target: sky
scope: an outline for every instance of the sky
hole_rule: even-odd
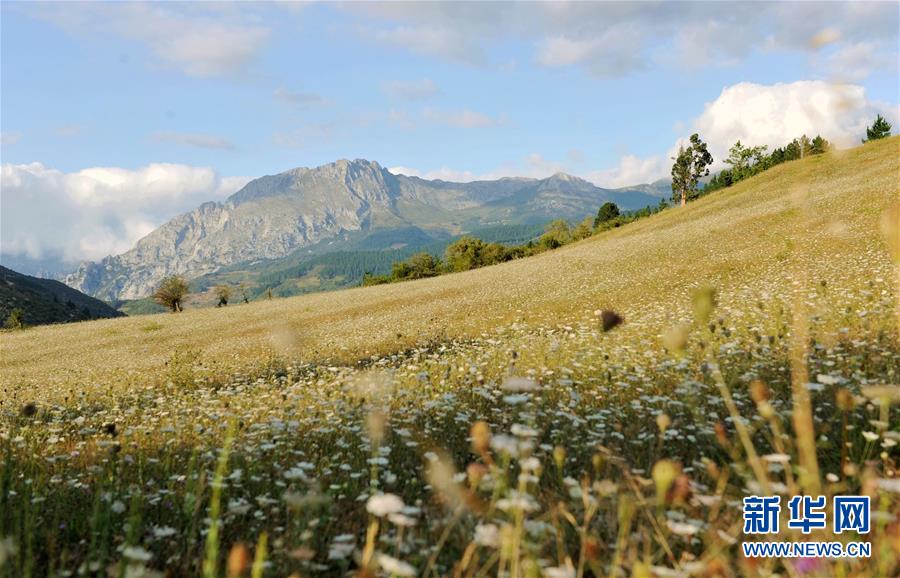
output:
[[[4,1],[0,6],[0,161],[0,253],[35,259],[83,260],[123,252],[164,221],[205,201],[224,199],[253,177],[350,158],[373,159],[394,172],[450,180],[519,176],[544,177],[561,170],[610,188],[648,182],[667,176],[677,144],[696,131],[708,142],[719,167],[733,142],[777,147],[804,133],[819,133],[842,146],[855,146],[877,112],[897,123],[900,87],[898,45],[900,2],[439,3],[25,3]]]

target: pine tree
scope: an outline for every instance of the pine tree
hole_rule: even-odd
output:
[[[678,155],[674,159],[671,173],[672,177],[672,196],[673,202],[680,202],[681,206],[685,205],[688,200],[692,200],[698,196],[698,185],[700,178],[709,175],[709,165],[714,161],[707,149],[707,146],[696,133],[690,136],[690,144],[687,148],[680,146]]]
[[[862,141],[864,143],[869,141],[882,139],[891,135],[892,125],[879,114],[878,114],[872,126],[866,128],[867,138]]]
[[[812,141],[810,149],[810,154],[822,154],[826,152],[832,145],[825,139],[819,135],[817,135]]]
[[[607,202],[601,206],[594,220],[594,225],[595,229],[600,224],[613,219],[620,215],[620,211],[617,205],[611,202]]]

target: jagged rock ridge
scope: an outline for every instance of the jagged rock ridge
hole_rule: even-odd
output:
[[[655,203],[655,198],[640,192],[607,191],[576,177],[560,174],[544,179],[507,178],[491,181],[456,183],[393,174],[374,161],[342,160],[315,168],[299,168],[255,179],[221,203],[209,202],[174,218],[138,241],[133,250],[95,262],[86,262],[65,279],[67,284],[88,294],[107,300],[139,298],[150,294],[163,278],[174,273],[191,278],[215,271],[222,266],[254,260],[280,258],[294,250],[323,241],[340,233],[414,225],[427,229],[459,230],[467,225],[546,221],[555,218],[578,219],[594,211],[604,201],[614,199],[628,209]]]

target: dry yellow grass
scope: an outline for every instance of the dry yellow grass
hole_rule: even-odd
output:
[[[384,354],[430,340],[473,336],[514,320],[530,324],[562,323],[599,307],[615,308],[627,317],[636,315],[645,303],[674,300],[701,282],[724,286],[789,274],[808,281],[826,269],[849,275],[870,275],[873,262],[885,267],[890,261],[878,220],[897,199],[900,188],[900,136],[857,148],[781,165],[754,178],[704,198],[683,209],[674,209],[561,249],[504,265],[414,282],[333,292],[213,309],[33,328],[0,336],[2,397],[30,395],[38,399],[59,398],[71,388],[118,387],[151,383],[160,376],[174,351],[189,348],[202,351],[202,359],[216,371],[248,370],[273,354],[308,361],[350,361],[374,354]]]

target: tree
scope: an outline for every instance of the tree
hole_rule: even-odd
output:
[[[464,236],[448,246],[445,252],[446,261],[448,268],[452,271],[463,271],[473,269],[482,266],[483,262],[483,252],[485,247],[485,243],[479,239],[472,237]]]
[[[594,221],[594,227],[596,228],[601,224],[611,220],[619,216],[620,215],[620,211],[617,205],[612,202],[605,202],[600,208]]]
[[[492,265],[508,261],[513,258],[513,254],[505,245],[498,243],[488,243],[483,248],[481,254],[481,260],[482,266]]]
[[[812,140],[810,150],[810,154],[823,154],[831,148],[831,144],[825,139],[819,135],[815,135],[817,136]]]
[[[243,282],[241,282],[238,287],[242,299],[245,304],[249,302],[247,285]]]
[[[182,302],[184,298],[189,292],[188,284],[182,277],[176,276],[172,276],[164,279],[157,291],[152,295],[155,302],[168,308],[173,312],[178,312],[182,311]]]
[[[769,165],[774,166],[783,163],[785,160],[785,153],[784,149],[780,148],[775,148],[772,152],[769,158]]]
[[[879,114],[878,114],[872,126],[866,128],[867,138],[862,140],[863,144],[869,141],[882,139],[891,135],[892,125]]]
[[[709,165],[714,161],[707,149],[707,146],[696,133],[690,136],[690,145],[686,147],[680,146],[671,171],[672,179],[673,202],[680,202],[681,206],[685,205],[687,201],[697,197],[697,186],[701,178],[709,174]]]
[[[724,163],[731,165],[731,177],[733,183],[753,175],[764,167],[765,153],[768,146],[744,147],[739,140],[729,150],[729,156]]]
[[[5,327],[9,329],[20,329],[24,328],[24,311],[20,308],[15,308],[11,310],[11,311],[5,322]]]
[[[543,235],[539,238],[539,244],[546,249],[554,249],[571,242],[571,234],[570,227],[567,221],[563,219],[559,219],[548,224]]]
[[[795,139],[785,147],[783,157],[785,161],[796,160],[801,158],[801,154],[800,145],[797,139]]]
[[[800,159],[802,159],[810,153],[811,149],[811,142],[809,138],[804,134],[797,140],[799,148],[800,155]]]
[[[593,233],[595,219],[587,217],[574,228],[572,232],[572,236],[573,240],[581,240],[590,237]]]
[[[222,307],[227,306],[232,294],[231,288],[227,285],[220,285],[215,288],[215,294],[218,300],[216,307]]]
[[[363,274],[362,287],[384,284],[390,283],[392,281],[388,275],[375,275],[368,271]]]
[[[407,261],[394,263],[392,267],[392,278],[395,280],[418,279],[436,276],[440,273],[441,264],[434,256],[426,252],[421,252],[410,257]]]

